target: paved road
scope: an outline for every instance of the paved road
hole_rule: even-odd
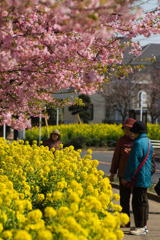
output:
[[[113,151],[93,151],[92,155],[92,159],[95,159],[99,161],[98,171],[99,170],[101,170],[107,175],[111,174],[109,172],[112,159],[113,153]],[[152,177],[152,183],[157,183],[159,178],[160,178],[160,162],[156,162],[156,172]],[[86,153],[86,151],[83,151],[81,154],[81,156],[84,156]]]

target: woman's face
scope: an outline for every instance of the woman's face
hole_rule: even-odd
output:
[[[123,127],[124,134],[128,136],[133,137],[133,133],[131,132],[130,131],[130,127]]]
[[[52,135],[52,140],[55,141],[58,139],[59,135],[54,133]]]
[[[136,138],[141,134],[137,133],[133,133],[135,139]]]

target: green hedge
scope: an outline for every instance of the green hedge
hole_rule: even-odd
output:
[[[86,146],[108,147],[114,147],[119,137],[123,135],[122,125],[100,123],[102,124],[75,124],[59,125],[49,126],[49,136],[54,129],[58,129],[60,131],[61,135],[61,140],[65,147],[66,146],[72,145],[76,148],[82,148]],[[160,126],[158,123],[157,125],[153,124],[147,124],[148,130],[148,137],[151,139],[160,140]],[[34,127],[30,130],[26,130],[26,135],[25,140],[32,144],[32,141],[35,140],[39,141],[39,128],[35,127]],[[48,137],[47,134],[47,129],[46,127],[42,127],[41,132],[41,140],[43,141]]]
[[[117,141],[119,137],[123,135],[122,126],[123,125],[109,124],[105,124],[101,123],[103,124],[71,124],[55,126],[49,126],[49,136],[54,129],[58,129],[60,132],[61,136],[61,140],[64,145],[65,146],[72,145],[76,147],[77,148],[81,148],[85,146],[114,146]],[[30,130],[26,130],[25,139],[27,142],[28,140],[31,145],[33,140],[39,140],[39,128],[35,127],[34,127]],[[47,134],[47,128],[42,126],[41,131],[41,140],[43,141],[48,137]]]

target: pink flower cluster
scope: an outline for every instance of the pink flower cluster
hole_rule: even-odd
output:
[[[0,11],[0,112],[1,124],[5,123],[20,130],[29,125],[28,118],[31,116],[38,116],[48,102],[56,102],[52,95],[63,88],[74,88],[76,92],[90,94],[101,88],[107,74],[114,75],[114,66],[121,63],[123,58],[123,54],[128,46],[131,47],[131,53],[138,56],[142,50],[138,43],[132,43],[131,39],[139,34],[149,37],[151,33],[156,34],[160,32],[159,23],[159,17],[160,13],[159,9],[151,13],[148,13],[141,19],[138,14],[131,12],[130,9],[134,1],[127,0],[119,1],[118,5],[116,0],[105,1],[97,0],[79,0],[75,1],[71,0],[60,2],[52,0],[22,0],[1,0]],[[125,42],[121,40],[125,38]]]

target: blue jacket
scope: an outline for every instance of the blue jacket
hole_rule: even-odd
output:
[[[142,163],[148,152],[149,146],[149,139],[148,139],[146,134],[144,133],[143,133],[139,135],[134,141],[131,151],[127,164],[123,177],[125,180],[130,181],[131,178],[134,174],[141,163]],[[153,152],[153,148],[151,143],[150,147],[150,151],[148,157],[146,161],[138,173],[136,183],[136,185],[134,186],[139,187],[146,188],[150,187],[151,183],[151,164]]]

